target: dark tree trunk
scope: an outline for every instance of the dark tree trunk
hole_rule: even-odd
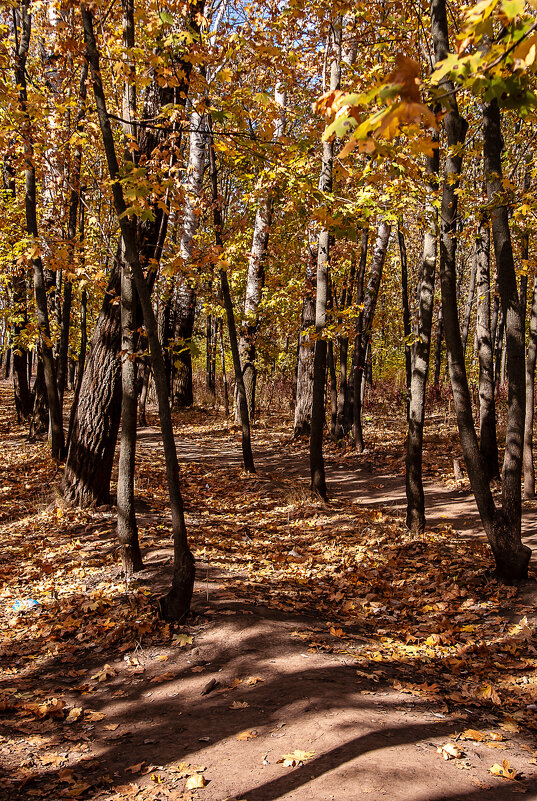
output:
[[[435,390],[438,394],[440,383],[440,379],[442,364],[442,346],[444,335],[444,328],[442,307],[439,307],[438,314],[435,350],[435,361],[434,384]]]
[[[463,352],[466,353],[471,316],[475,292],[477,268],[477,243],[472,260],[468,293],[467,301],[466,305],[462,333]]]
[[[479,364],[480,434],[480,448],[489,479],[500,478],[496,429],[495,395],[493,365],[493,358],[490,321],[490,234],[488,220],[480,220],[476,245],[477,277],[477,291],[478,299],[476,329]]]
[[[525,578],[531,550],[521,543],[521,519],[522,509],[521,492],[525,407],[525,343],[523,319],[519,300],[508,217],[508,212],[502,180],[501,152],[503,147],[500,113],[496,99],[484,104],[484,163],[488,201],[492,208],[491,213],[492,233],[497,269],[498,282],[505,325],[508,386],[508,406],[505,451],[502,472],[502,524],[500,534],[492,543],[499,573],[510,579]]]
[[[75,418],[83,378],[85,369],[87,342],[87,294],[84,288],[81,293],[80,318],[80,330],[81,334],[80,349],[77,366],[76,383],[74,391],[74,396],[70,414],[69,427],[66,446],[69,450]],[[81,221],[81,240],[83,237],[83,215]]]
[[[49,412],[48,408],[45,377],[44,366],[42,358],[39,355],[37,365],[36,376],[32,392],[32,412],[29,429],[29,435],[30,439],[47,434],[49,426]]]
[[[392,226],[382,220],[378,227],[377,236],[372,255],[371,270],[366,293],[364,298],[363,309],[358,321],[358,328],[359,332],[356,337],[355,346],[354,389],[354,436],[356,449],[360,454],[364,449],[364,445],[361,416],[362,408],[362,384],[366,368],[367,357],[372,327],[384,264]]]
[[[329,278],[331,235],[329,228],[325,227],[319,232],[316,277],[315,316],[316,339],[314,348],[313,371],[313,385],[310,436],[310,461],[311,489],[323,499],[327,500],[327,492],[323,452],[323,438],[325,419],[325,405],[324,401],[326,377],[327,342],[324,330],[327,320],[327,310],[329,299]],[[338,17],[332,24],[330,34],[332,41],[332,58],[330,70],[330,91],[339,89],[341,77],[342,39],[342,18]],[[333,178],[334,140],[323,141],[321,172],[319,180],[319,190],[327,194],[332,192]]]
[[[145,357],[143,361],[143,365],[141,383],[138,404],[138,424],[141,426],[147,426],[148,424],[146,414],[146,408],[151,372],[151,363],[149,358]]]
[[[174,550],[174,571],[171,591],[159,601],[160,614],[166,619],[183,621],[188,613],[192,596],[195,572],[193,557],[188,545],[182,498],[180,488],[179,472],[163,354],[158,335],[158,329],[151,302],[150,289],[139,258],[139,250],[136,232],[136,222],[127,217],[122,187],[119,181],[119,167],[116,156],[113,135],[107,110],[99,64],[99,54],[96,46],[91,13],[82,5],[81,10],[86,45],[93,84],[95,101],[112,188],[114,207],[120,227],[125,250],[124,257],[132,272],[141,306],[148,339],[157,394],[171,510]],[[200,8],[193,4],[189,13],[200,15]]]
[[[229,399],[227,375],[225,353],[223,335],[223,320],[220,319],[218,323],[218,327],[220,343],[221,363],[223,385],[224,407],[225,418],[229,417]]]
[[[441,206],[440,269],[446,342],[455,408],[461,443],[468,473],[483,524],[493,552],[499,576],[511,582],[525,576],[531,551],[520,541],[520,486],[523,430],[520,431],[518,357],[518,336],[516,282],[513,290],[514,272],[508,232],[506,206],[499,206],[493,210],[493,232],[502,301],[509,315],[510,349],[513,360],[510,367],[513,384],[509,406],[506,457],[504,465],[504,479],[503,498],[506,508],[496,509],[475,431],[457,308],[456,251],[456,228],[458,209],[458,179],[461,173],[463,146],[468,125],[460,116],[452,85],[444,80],[443,88],[448,96],[448,111],[444,118],[448,148]],[[489,103],[484,110],[485,171],[487,178],[487,194],[495,193],[493,172],[501,186],[499,113]],[[445,0],[431,0],[431,20],[436,59],[441,60],[449,54]],[[524,366],[522,357],[522,398],[524,390]],[[518,489],[514,486],[518,458]]]
[[[62,486],[65,499],[73,505],[84,506],[108,504],[110,500],[110,481],[121,412],[121,364],[119,356],[121,338],[120,305],[117,301],[120,296],[120,254],[118,251],[114,260],[110,277],[100,313],[95,326],[85,369],[79,380],[81,384],[77,403],[73,402],[74,412],[72,430]]]
[[[120,294],[120,254],[118,249],[98,320],[94,330],[91,347],[75,414],[71,441],[62,486],[66,500],[75,505],[83,506],[109,503],[111,471],[119,426],[121,385],[119,352],[120,342],[120,310],[116,301]],[[177,73],[182,75],[181,84],[173,92],[166,87],[159,87],[156,80],[148,87],[143,110],[143,118],[156,118],[162,107],[175,97],[177,106],[185,106],[192,66],[188,54],[176,65]],[[154,220],[139,227],[139,254],[143,266],[158,264],[166,234],[168,217],[159,206],[154,208]],[[149,161],[158,145],[164,140],[168,132],[166,125],[156,128],[145,126],[140,131],[138,153]],[[189,24],[195,35],[199,28],[196,18],[202,4],[197,1],[189,6]],[[155,269],[147,271],[149,287],[155,281]]]
[[[336,439],[337,419],[337,413],[338,395],[337,388],[336,365],[336,360],[332,339],[328,343],[328,352],[327,350],[330,384],[330,401],[331,415],[330,430],[332,438]]]
[[[534,411],[534,391],[535,369],[537,354],[537,274],[534,279],[530,317],[529,338],[526,360],[526,410],[524,440],[524,497],[529,499],[535,497],[535,475],[533,459],[533,433]]]

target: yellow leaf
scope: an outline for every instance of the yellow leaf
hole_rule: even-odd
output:
[[[230,705],[229,709],[243,709],[249,707],[249,704],[246,702],[235,701]]]
[[[193,637],[185,634],[180,634],[174,636],[173,640],[176,645],[183,647],[193,642]]]
[[[186,782],[185,787],[186,790],[190,790],[204,787],[207,783],[207,781],[203,775],[204,774],[196,774],[189,777]]]
[[[256,684],[264,681],[264,679],[260,677],[253,676],[249,676],[245,681],[245,684],[252,686],[256,685]]]
[[[481,742],[487,739],[487,735],[483,732],[477,730],[469,729],[463,732],[459,735],[459,739],[464,740],[470,740],[478,742]]]
[[[294,752],[289,754],[283,755],[281,759],[277,761],[283,764],[284,767],[294,767],[310,759],[314,756],[315,752],[308,752],[299,750],[295,750]]]
[[[440,753],[445,760],[460,759],[463,755],[463,751],[459,747],[452,743],[447,743],[442,746],[437,748],[437,753]]]
[[[83,716],[84,712],[83,708],[72,708],[69,713],[66,719],[65,723],[73,723],[79,721]]]
[[[517,771],[513,768],[511,768],[509,760],[503,760],[500,766],[497,762],[488,770],[492,774],[511,781],[517,781]]]

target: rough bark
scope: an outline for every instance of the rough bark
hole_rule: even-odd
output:
[[[158,335],[158,329],[151,301],[150,289],[140,262],[135,220],[128,217],[122,187],[118,180],[119,170],[112,131],[107,111],[99,64],[99,56],[93,30],[93,17],[86,7],[81,7],[85,40],[91,72],[95,101],[112,188],[114,207],[120,227],[124,246],[124,257],[132,272],[141,306],[149,344],[157,396],[166,467],[166,472],[171,511],[174,551],[174,573],[170,592],[159,601],[160,614],[166,619],[183,621],[188,613],[192,596],[195,572],[193,557],[188,545],[179,477],[179,472],[168,393],[164,358]]]
[[[75,505],[84,506],[109,503],[111,472],[120,419],[121,365],[118,357],[120,345],[120,309],[117,301],[120,295],[120,261],[119,254],[114,260],[108,286],[94,331],[87,365],[74,418],[73,431],[62,486],[66,500]],[[175,98],[177,106],[184,106],[188,92],[192,64],[187,53],[176,66],[178,74],[182,75],[181,84],[172,92],[166,87],[160,87],[156,78],[148,88],[144,102],[143,119],[157,117],[163,105]],[[166,235],[168,216],[161,208],[154,208],[154,219],[141,226],[138,237],[140,259],[143,266],[158,264]],[[148,164],[155,149],[165,138],[169,132],[166,126],[155,128],[141,125],[139,136],[139,158],[143,156]],[[190,5],[187,23],[195,36],[200,31],[196,19],[203,4],[196,2]],[[149,284],[155,280],[155,270],[150,270],[148,274]]]
[[[427,229],[423,239],[423,252],[419,287],[417,337],[412,349],[411,374],[408,409],[408,428],[406,452],[406,494],[407,498],[406,525],[413,533],[421,533],[425,527],[425,505],[422,472],[423,434],[425,414],[426,390],[429,366],[434,298],[438,227],[438,216],[432,200],[438,186],[439,160],[438,147],[433,155],[427,158],[427,171],[430,177]],[[411,322],[408,317],[408,330]]]
[[[528,348],[526,358],[526,409],[524,439],[524,455],[523,459],[524,473],[524,497],[529,499],[535,497],[535,473],[533,459],[533,433],[534,411],[534,393],[535,367],[537,355],[537,274],[534,279],[531,305]]]
[[[327,342],[324,334],[327,318],[331,233],[327,226],[319,232],[316,277],[315,320],[316,339],[314,348],[313,371],[313,392],[311,412],[310,443],[310,461],[311,489],[323,499],[327,499],[327,492],[323,452],[323,437],[325,418],[325,407],[324,400],[326,376]],[[339,16],[332,25],[331,36],[333,41],[330,74],[330,91],[339,89],[341,77],[342,37],[342,20]],[[328,194],[332,192],[334,149],[334,140],[323,142],[321,170],[319,181],[319,191]]]
[[[495,479],[500,477],[496,428],[495,392],[490,317],[490,233],[488,220],[480,220],[476,242],[477,278],[477,310],[476,329],[479,364],[480,436],[480,450],[483,456],[489,480]]]
[[[518,363],[517,320],[516,282],[513,290],[512,254],[504,225],[507,212],[506,207],[501,205],[492,210],[496,257],[502,301],[510,317],[510,348],[513,359],[510,374],[515,382],[509,404],[507,441],[509,453],[504,464],[504,479],[506,486],[503,490],[504,509],[496,509],[491,493],[487,474],[475,431],[457,308],[456,251],[456,228],[458,209],[458,184],[462,163],[463,146],[468,125],[460,115],[452,85],[444,80],[443,89],[448,93],[448,111],[444,118],[448,150],[446,161],[441,207],[440,267],[443,312],[451,381],[461,444],[472,489],[476,499],[482,522],[494,555],[498,575],[508,581],[514,581],[527,575],[527,567],[531,551],[520,541],[520,487],[522,432],[520,427]],[[496,190],[492,188],[493,173],[501,180],[499,118],[494,109],[484,107],[485,171],[487,178],[487,193],[496,196]],[[436,60],[445,58],[449,51],[445,0],[431,0],[431,19]],[[518,472],[518,500],[514,480]],[[522,358],[522,393],[524,372]],[[516,466],[517,456],[519,461],[518,471]]]

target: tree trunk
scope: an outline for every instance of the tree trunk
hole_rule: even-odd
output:
[[[128,582],[134,572],[143,569],[136,518],[134,485],[137,419],[136,354],[135,338],[137,311],[137,297],[130,268],[122,258],[121,271],[121,361],[122,395],[120,446],[117,489],[117,530],[123,571]],[[128,142],[136,142],[136,129],[132,121],[136,119],[136,104],[135,73],[133,64],[125,56],[126,68],[123,95],[124,160],[135,164]],[[134,0],[122,0],[123,18],[123,45],[125,54],[135,46]]]
[[[473,303],[474,299],[477,269],[477,242],[472,260],[467,302],[466,305],[462,333],[462,338],[463,350],[466,355],[467,344]]]
[[[408,417],[410,406],[410,397],[412,373],[412,349],[409,340],[411,333],[410,313],[408,289],[408,270],[407,253],[404,235],[401,225],[401,221],[399,221],[398,228],[398,238],[401,266],[402,305],[403,319],[404,350],[405,354],[405,370],[407,397],[407,417]]]
[[[310,461],[311,489],[323,499],[327,500],[327,492],[323,452],[323,437],[325,418],[325,408],[324,399],[326,376],[327,342],[324,334],[327,318],[331,233],[327,226],[320,231],[318,242],[316,280],[315,319],[316,339],[314,348],[313,371],[313,386],[310,435]],[[341,77],[342,36],[342,18],[338,17],[332,24],[330,34],[333,40],[330,73],[330,90],[335,91],[339,89]],[[321,172],[319,180],[319,191],[328,195],[332,192],[333,176],[334,144],[333,140],[323,142]]]
[[[406,525],[414,533],[422,533],[425,527],[425,507],[422,472],[423,433],[425,413],[426,390],[429,365],[434,297],[435,276],[437,252],[438,215],[432,201],[438,186],[439,160],[439,151],[437,147],[433,155],[427,158],[427,172],[430,177],[429,200],[427,210],[428,222],[423,241],[423,250],[419,296],[417,335],[412,351],[412,361],[411,378],[408,407],[408,429],[406,453],[406,494],[407,498]],[[408,315],[406,328],[410,329],[410,319]]]
[[[224,412],[226,419],[229,415],[229,399],[227,375],[225,353],[223,335],[223,320],[220,319],[218,323],[218,327],[220,343],[221,363],[223,385],[224,407]]]
[[[120,309],[116,301],[120,294],[120,251],[118,247],[99,317],[94,330],[90,351],[74,419],[73,430],[62,486],[66,500],[74,505],[84,506],[110,503],[110,479],[120,419],[121,367],[118,356],[120,345]],[[177,74],[181,75],[181,83],[173,92],[166,87],[160,87],[155,79],[147,89],[143,113],[143,118],[156,118],[162,107],[175,97],[177,106],[184,106],[188,92],[192,64],[188,52],[176,66]],[[158,264],[166,235],[168,216],[160,206],[154,208],[154,220],[140,226],[138,248],[143,267]],[[149,161],[158,145],[164,141],[169,130],[166,126],[153,127],[143,126],[140,131],[138,155]],[[189,6],[189,25],[196,36],[200,26],[196,20],[202,4],[197,0]],[[150,287],[155,279],[155,269],[148,269],[147,277]]]
[[[383,219],[378,226],[376,243],[373,250],[370,275],[363,305],[363,310],[359,317],[357,327],[359,332],[356,336],[355,345],[354,390],[354,436],[356,449],[360,454],[364,449],[364,444],[361,417],[362,403],[362,384],[366,367],[366,360],[374,316],[385,259],[391,231],[391,226]]]
[[[193,557],[188,545],[182,498],[180,488],[179,472],[167,386],[164,358],[158,335],[158,329],[151,301],[150,290],[139,257],[139,251],[136,233],[136,221],[129,219],[121,185],[113,135],[107,110],[99,64],[99,54],[96,46],[91,13],[82,5],[81,10],[85,40],[91,71],[96,106],[111,183],[114,205],[125,248],[125,260],[132,271],[143,314],[150,350],[154,378],[156,387],[170,501],[174,547],[174,572],[171,591],[159,601],[160,614],[166,619],[183,621],[188,613],[192,596],[195,572]],[[190,13],[199,15],[200,9],[193,5],[190,9]]]
[[[186,273],[179,276],[176,289],[174,363],[172,398],[174,408],[185,408],[193,404],[191,344],[195,318],[196,300],[196,293],[191,279],[187,277],[192,259],[194,240],[198,227],[200,211],[199,205],[204,171],[207,133],[205,116],[194,110],[190,116],[190,135],[189,158],[187,173],[186,197],[183,215],[180,253]]]
[[[505,325],[508,386],[508,403],[505,450],[502,472],[502,526],[500,535],[493,544],[499,572],[512,580],[526,577],[531,550],[521,542],[521,516],[522,512],[521,485],[524,433],[525,404],[525,343],[523,319],[519,300],[505,193],[502,182],[501,152],[503,147],[500,114],[497,99],[485,103],[483,108],[484,130],[484,166],[488,201],[491,208],[492,235],[496,260],[498,283]]]
[[[476,328],[479,363],[480,431],[480,449],[489,479],[492,480],[500,477],[496,428],[495,394],[492,345],[490,322],[490,234],[488,220],[480,220],[476,244],[477,278],[477,292],[478,298]]]
[[[312,330],[315,323],[315,264],[317,257],[317,249],[310,240],[308,243],[306,271],[305,292],[302,305],[301,320],[297,358],[294,426],[294,437],[309,435],[311,427],[311,414],[313,394],[313,357]]]
[[[493,552],[499,576],[509,581],[525,577],[531,551],[520,542],[520,516],[516,525],[516,493],[513,486],[513,479],[516,469],[513,463],[519,450],[521,463],[521,433],[519,449],[513,435],[518,433],[518,420],[510,403],[510,429],[507,433],[507,440],[513,451],[507,458],[507,472],[504,465],[504,477],[507,481],[508,491],[503,493],[508,509],[496,510],[482,456],[479,449],[474,425],[457,309],[456,250],[456,228],[458,209],[458,187],[462,161],[462,148],[468,126],[459,114],[452,84],[445,80],[442,86],[448,96],[448,111],[444,118],[448,147],[441,207],[440,268],[444,324],[454,402],[462,448],[468,473],[483,524]],[[441,60],[449,54],[445,0],[432,0],[431,19],[436,60]],[[496,226],[497,268],[502,274],[500,288],[507,306],[516,318],[509,266],[504,259],[504,255],[497,248],[500,230],[505,238],[501,220],[506,209],[504,205],[495,211],[501,211],[493,224],[493,233]],[[489,192],[491,177],[490,171],[494,161],[494,170],[501,177],[501,164],[496,163],[494,149],[496,133],[489,111],[485,115],[485,170],[488,176]],[[518,475],[518,495],[520,499],[520,469]],[[515,320],[510,320],[514,333],[516,329]],[[515,399],[518,405],[518,391],[514,391]]]
[[[120,552],[123,569],[127,579],[136,571],[144,569],[139,544],[134,501],[134,482],[137,418],[136,372],[134,335],[136,318],[136,295],[129,269],[125,263],[122,270],[121,285],[122,367],[122,397],[120,446],[117,489],[117,532],[120,545]],[[125,4],[130,0],[122,0]]]
[[[19,7],[21,30],[15,57],[15,78],[19,91],[19,98],[22,115],[25,158],[25,205],[26,225],[28,236],[33,239],[38,247],[37,205],[36,192],[36,175],[33,154],[33,146],[27,105],[26,72],[26,65],[31,33],[31,19],[28,0],[23,0]],[[41,347],[49,413],[49,428],[53,458],[60,460],[64,457],[64,436],[61,409],[59,400],[55,366],[51,341],[46,290],[41,256],[34,256],[32,260],[36,309],[41,342]]]
[[[250,422],[246,394],[241,367],[238,341],[233,306],[226,269],[220,266],[220,288],[228,325],[228,333],[233,361],[235,380],[241,419],[243,464],[247,472],[254,473],[255,469],[251,445],[250,428]],[[209,118],[209,163],[211,179],[215,236],[216,245],[221,256],[224,251],[223,229],[221,209],[221,201],[218,190],[218,178],[211,121]]]
[[[528,499],[535,497],[535,475],[533,459],[533,433],[534,411],[534,393],[535,367],[537,355],[537,274],[534,279],[530,317],[529,338],[526,360],[526,408],[524,442],[524,497]]]

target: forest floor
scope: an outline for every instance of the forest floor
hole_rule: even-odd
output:
[[[0,382],[0,799],[187,799],[265,801],[292,799],[314,801],[391,797],[395,801],[502,801],[520,795],[537,799],[537,590],[535,566],[530,581],[518,589],[498,584],[464,479],[453,479],[453,458],[460,458],[450,419],[432,419],[426,439],[426,469],[430,527],[422,537],[410,536],[403,527],[403,426],[388,415],[366,426],[369,452],[359,455],[327,446],[328,505],[310,498],[306,443],[289,441],[288,430],[274,420],[253,429],[257,474],[241,471],[239,434],[214,412],[194,410],[178,417],[176,430],[189,535],[198,566],[192,617],[184,627],[171,627],[156,618],[156,599],[169,587],[172,557],[163,461],[156,423],[140,431],[137,485],[140,535],[146,568],[126,587],[118,562],[113,508],[69,509],[62,504],[57,488],[60,477],[44,444],[26,442],[26,429],[15,424],[9,385]],[[526,541],[535,545],[535,504],[526,508]],[[18,613],[12,604],[29,599],[40,602],[34,610]]]

